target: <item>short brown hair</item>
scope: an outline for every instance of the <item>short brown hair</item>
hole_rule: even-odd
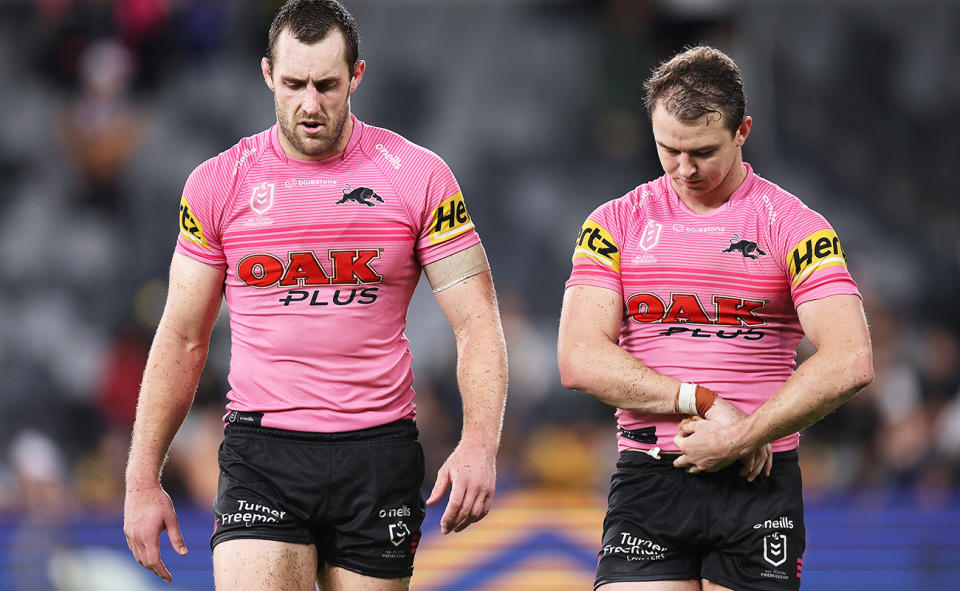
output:
[[[288,29],[296,40],[312,45],[324,39],[333,28],[338,28],[344,35],[346,42],[346,61],[352,76],[354,66],[359,58],[359,31],[353,16],[336,0],[289,0],[281,8],[273,20],[269,31],[266,57],[272,68],[274,57],[274,51],[279,37],[283,30]]]
[[[723,118],[725,126],[734,134],[745,116],[746,100],[741,72],[735,62],[723,52],[708,46],[697,46],[687,48],[656,68],[644,85],[646,93],[644,102],[649,116],[661,101],[665,109],[682,121],[693,121],[706,114],[715,113]]]

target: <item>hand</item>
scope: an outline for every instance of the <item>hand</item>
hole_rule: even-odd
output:
[[[740,474],[751,483],[762,472],[765,476],[769,476],[772,466],[772,447],[769,443],[751,450],[740,457],[743,464]],[[746,413],[722,398],[718,397],[713,405],[706,413],[706,419],[728,426],[733,425],[747,416]],[[701,418],[695,416],[686,418],[681,422],[680,432],[685,434],[684,425]],[[678,467],[687,466],[686,460],[679,465],[675,463]],[[733,462],[725,462],[725,466]],[[694,460],[693,465],[697,464]]]
[[[725,425],[713,420],[708,420],[692,417],[682,421],[678,426],[679,430],[674,440],[682,455],[675,460],[673,466],[684,469],[689,473],[712,472],[722,469],[738,459],[742,455],[736,445],[736,424]]]
[[[152,487],[138,490],[127,490],[124,507],[124,525],[123,529],[128,545],[136,560],[143,566],[167,582],[172,582],[172,577],[161,560],[159,548],[160,531],[167,530],[171,545],[178,554],[186,555],[188,551],[180,532],[176,515],[171,499],[158,483]]]
[[[437,479],[430,496],[426,503],[432,506],[442,498],[448,487],[452,486],[450,496],[441,520],[441,533],[446,534],[451,531],[460,532],[471,524],[485,517],[491,508],[495,490],[495,451],[490,451],[482,445],[462,440],[438,471]]]

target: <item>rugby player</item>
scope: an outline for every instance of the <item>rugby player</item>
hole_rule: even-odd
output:
[[[826,220],[791,194],[756,174],[742,159],[742,148],[751,130],[741,74],[733,60],[716,49],[703,46],[687,49],[659,66],[647,81],[645,102],[664,175],[598,207],[585,221],[576,241],[572,272],[565,291],[559,332],[558,359],[563,383],[617,408],[619,456],[610,489],[595,584],[596,589],[680,591],[731,589],[742,591],[790,590],[799,588],[805,539],[800,474],[797,459],[798,431],[829,413],[873,379],[871,344],[859,294],[836,233]],[[796,348],[804,334],[817,351],[796,368]]]
[[[420,493],[425,465],[416,427],[411,357],[404,331],[408,306],[422,268],[456,337],[463,416],[462,439],[440,469],[428,503],[436,503],[451,489],[441,521],[442,533],[462,530],[488,513],[495,491],[495,464],[506,392],[506,352],[489,266],[456,179],[440,157],[390,131],[360,122],[350,111],[350,97],[364,78],[365,63],[358,58],[358,29],[352,16],[335,0],[291,0],[281,8],[271,26],[261,73],[275,100],[277,123],[198,166],[187,179],[180,206],[180,233],[171,265],[168,297],[143,379],[126,476],[124,532],[135,559],[167,582],[172,578],[159,555],[159,535],[165,528],[176,552],[187,553],[171,500],[161,486],[160,475],[167,451],[191,404],[222,297],[229,310],[232,345],[224,441],[219,452],[220,473],[212,547],[215,585],[220,590],[369,590],[407,590],[426,508]]]

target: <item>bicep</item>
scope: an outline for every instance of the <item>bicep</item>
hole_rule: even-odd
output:
[[[559,344],[561,348],[598,339],[604,339],[614,343],[618,338],[623,315],[623,302],[621,294],[609,289],[593,286],[575,285],[565,290],[561,313],[559,335]]]
[[[868,328],[861,300],[857,295],[842,294],[805,302],[796,308],[798,317],[805,335],[818,350],[824,348],[869,348],[870,344]]]
[[[223,293],[225,271],[200,262],[180,253],[174,253],[170,269],[168,293],[160,328],[174,332],[191,341],[205,341],[209,336],[217,317]]]

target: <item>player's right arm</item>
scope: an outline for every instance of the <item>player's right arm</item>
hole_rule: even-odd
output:
[[[124,531],[130,550],[139,563],[169,583],[173,579],[160,558],[159,547],[159,533],[166,528],[172,546],[181,556],[188,551],[180,533],[172,502],[160,485],[160,475],[169,448],[192,403],[196,387],[207,357],[210,337],[221,302],[225,272],[176,252],[171,263],[168,293],[164,311],[152,344],[141,386],[126,473],[126,488],[124,510]]]
[[[558,343],[558,363],[562,383],[566,388],[580,391],[614,407],[643,413],[666,414],[675,412],[676,395],[681,382],[652,370],[617,345],[617,339],[622,319],[623,300],[620,294],[607,288],[584,285],[574,285],[566,289],[562,307]]]

